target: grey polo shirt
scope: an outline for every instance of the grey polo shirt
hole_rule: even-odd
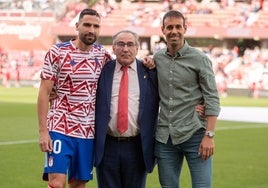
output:
[[[192,47],[185,41],[184,45],[177,53],[175,57],[169,55],[166,48],[159,51],[153,56],[156,63],[158,79],[160,100],[160,107],[157,130],[156,131],[156,140],[163,143],[167,143],[169,136],[171,137],[173,144],[179,144],[187,140],[198,130],[206,127],[206,122],[195,110],[195,106],[198,104],[205,103],[206,105],[205,115],[218,116],[220,112],[220,105],[216,83],[211,61],[204,53],[199,50]]]

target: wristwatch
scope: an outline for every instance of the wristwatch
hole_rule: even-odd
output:
[[[215,132],[210,131],[206,131],[205,134],[207,136],[210,138],[213,138],[215,136]]]

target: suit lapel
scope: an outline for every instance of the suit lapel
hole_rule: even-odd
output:
[[[108,103],[109,106],[109,110],[110,109],[111,99],[112,90],[113,78],[115,67],[115,60],[114,60],[110,62],[109,61],[109,65],[107,65],[107,68],[105,72],[104,71],[105,75],[105,86],[104,86],[106,90],[107,96],[106,94]]]
[[[144,106],[142,106],[146,103],[144,102],[146,99],[145,95],[146,91],[146,87],[147,89],[146,85],[147,81],[145,81],[149,78],[147,78],[147,74],[145,68],[145,66],[144,68],[142,63],[143,62],[141,62],[137,60],[137,69],[139,82],[140,94],[140,100],[139,111],[139,115],[143,113]]]

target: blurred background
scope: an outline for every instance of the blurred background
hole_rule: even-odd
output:
[[[154,53],[165,46],[165,42],[161,32],[161,18],[166,11],[173,9],[181,11],[186,17],[188,28],[186,38],[191,45],[205,52],[212,60],[217,83],[221,97],[232,95],[246,96],[254,98],[268,97],[268,0],[144,0],[48,0],[0,0],[0,83],[5,88],[28,86],[39,87],[39,76],[45,52],[55,43],[68,40],[77,36],[74,25],[80,11],[85,8],[90,7],[97,10],[102,15],[101,32],[98,42],[105,46],[111,52],[112,35],[123,29],[129,29],[138,33],[141,39],[139,57]]]

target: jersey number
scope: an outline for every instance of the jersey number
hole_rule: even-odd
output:
[[[62,148],[62,144],[61,140],[55,140],[53,143],[53,151],[55,154],[59,154],[60,153]]]

